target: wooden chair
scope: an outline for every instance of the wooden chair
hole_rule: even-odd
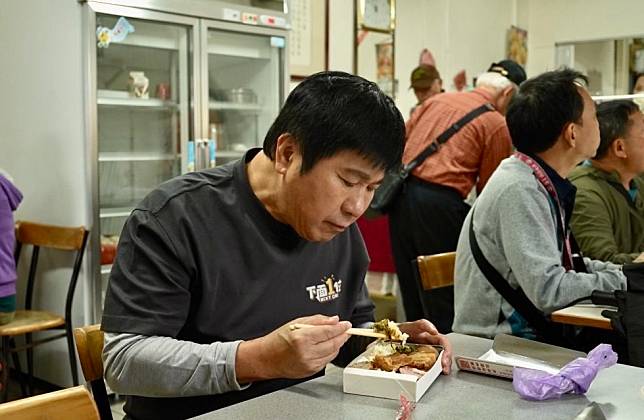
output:
[[[26,290],[24,310],[17,310],[13,321],[0,326],[0,353],[2,396],[2,401],[6,401],[7,393],[8,370],[7,365],[9,353],[13,353],[13,359],[16,369],[20,371],[19,359],[16,353],[23,350],[27,351],[28,376],[29,393],[33,393],[33,347],[60,338],[66,337],[73,383],[78,386],[78,377],[71,321],[71,315],[74,293],[78,279],[89,231],[82,227],[69,227],[53,226],[23,221],[16,223],[16,265],[17,265],[23,245],[33,245]],[[32,306],[38,260],[41,248],[45,248],[73,252],[75,257],[70,280],[68,285],[64,310],[64,316],[46,311],[34,310]],[[64,332],[36,341],[32,340],[32,333],[52,329],[64,329]],[[25,334],[25,345],[19,347],[15,345],[14,337]],[[24,385],[21,380],[21,385],[25,394]]]
[[[0,418],[4,419],[21,420],[31,420],[36,419],[59,420],[75,419],[92,420],[99,420],[98,411],[89,393],[83,385],[74,387],[0,404]]]
[[[454,278],[455,252],[449,252],[440,254],[421,256],[412,261],[418,289],[422,306],[424,317],[435,323],[441,332],[446,333],[450,332],[453,321],[454,314],[453,301],[453,288]],[[426,302],[429,299],[431,303]]]
[[[416,260],[416,264],[419,277],[423,290],[430,290],[453,285],[454,281],[454,271],[456,252],[445,253],[425,256],[418,256]]]
[[[95,402],[98,408],[101,420],[112,420],[112,415],[107,393],[103,377],[103,370],[102,353],[104,342],[104,333],[100,329],[100,323],[88,326],[80,327],[74,329],[74,336],[81,366],[85,379],[90,385]]]

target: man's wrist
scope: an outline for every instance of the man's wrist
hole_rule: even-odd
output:
[[[235,363],[235,370],[238,383],[242,384],[271,378],[270,370],[270,363],[264,359],[264,351],[262,351],[262,344],[260,338],[255,340],[243,341],[238,345]]]

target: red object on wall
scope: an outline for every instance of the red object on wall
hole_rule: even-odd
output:
[[[369,256],[371,260],[369,267],[369,271],[380,272],[395,273],[395,267],[391,247],[389,233],[389,228],[388,215],[374,219],[366,219],[362,217],[358,219],[357,223],[365,242]]]

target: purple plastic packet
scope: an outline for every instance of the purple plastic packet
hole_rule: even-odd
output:
[[[530,400],[543,400],[559,398],[566,393],[582,394],[587,391],[599,370],[614,365],[617,361],[617,355],[609,344],[600,344],[590,352],[586,358],[578,358],[567,364],[556,374],[552,374],[538,370],[515,367],[513,373],[513,386],[515,390],[522,398]]]

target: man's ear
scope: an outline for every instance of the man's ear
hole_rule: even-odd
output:
[[[432,82],[431,88],[432,92],[439,93],[441,92],[442,86],[442,81],[439,77]]]
[[[568,124],[564,126],[564,128],[562,132],[562,136],[567,144],[571,147],[574,148],[576,144],[576,134],[575,132],[576,128],[576,124],[573,122],[569,122]]]
[[[510,102],[514,94],[515,90],[513,86],[508,86],[499,92],[498,92],[493,102],[492,103],[497,110],[503,114],[507,111]]]
[[[623,138],[617,138],[611,143],[610,148],[615,156],[619,158],[625,159],[629,157],[626,151],[625,142]]]
[[[299,153],[299,146],[298,144],[290,133],[283,133],[278,138],[276,142],[275,159],[275,167],[277,172],[284,175],[293,162],[293,158],[296,153]]]

